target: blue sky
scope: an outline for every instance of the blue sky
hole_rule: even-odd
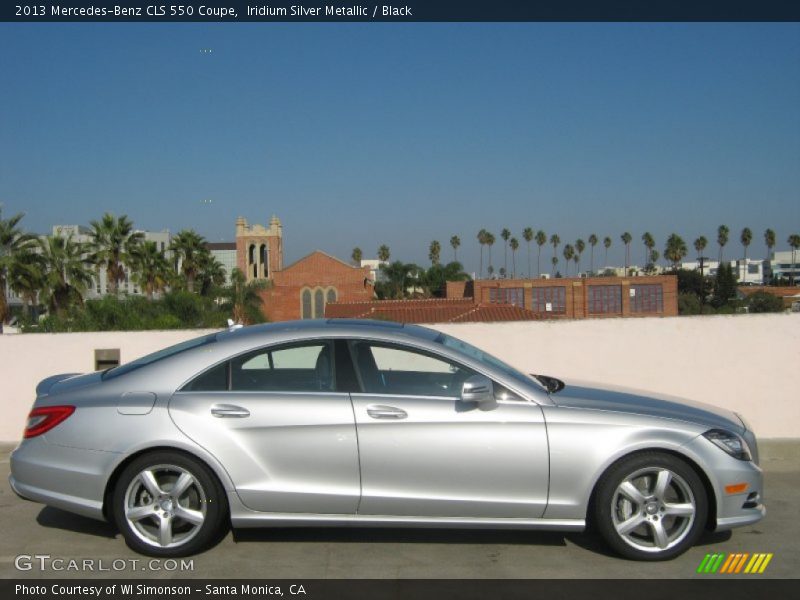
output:
[[[499,230],[505,225],[519,238],[525,226],[557,233],[565,243],[593,233],[614,238],[610,262],[622,262],[621,232],[628,230],[634,235],[633,261],[641,261],[640,235],[649,229],[661,250],[668,234],[676,230],[690,244],[700,233],[714,241],[720,222],[732,228],[731,256],[741,254],[737,232],[749,225],[756,234],[750,255],[763,256],[762,230],[774,227],[782,249],[788,234],[800,231],[800,24],[367,24],[74,24],[0,25],[0,201],[5,215],[23,211],[27,228],[44,233],[57,223],[86,223],[106,211],[128,214],[139,227],[159,230],[192,227],[212,241],[233,240],[235,217],[266,223],[273,212],[283,220],[288,262],[318,247],[346,259],[356,244],[370,257],[381,242],[390,245],[394,258],[425,263],[429,241],[439,239],[450,257],[448,239],[455,233],[463,239],[460,255],[469,270],[477,269],[476,232],[483,226],[497,235],[493,263],[502,264]]]

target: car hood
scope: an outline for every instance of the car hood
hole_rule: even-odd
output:
[[[696,423],[711,428],[721,428],[741,434],[746,430],[742,422],[734,412],[710,405],[674,397],[637,390],[597,385],[589,382],[573,381],[567,382],[562,390],[550,395],[556,406],[602,410],[674,419]]]
[[[58,393],[98,383],[102,380],[102,372],[95,372],[93,373],[84,374],[68,373],[51,376],[43,380],[37,385],[36,392],[37,397],[47,395]]]

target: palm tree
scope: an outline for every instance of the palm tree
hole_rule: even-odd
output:
[[[486,243],[487,230],[482,228],[478,233],[477,237],[480,247],[480,264],[478,276],[480,278],[484,277],[483,276],[483,248]]]
[[[73,305],[79,305],[83,303],[83,294],[88,287],[92,285],[94,278],[90,263],[85,257],[88,249],[84,244],[74,241],[72,234],[67,237],[59,236],[50,236],[39,240],[39,248],[44,268],[44,283],[43,292],[46,298],[50,311],[61,314]]]
[[[558,257],[554,255],[551,259],[552,269],[552,276],[555,277],[556,271],[556,267],[558,263]]]
[[[204,247],[198,258],[198,269],[197,280],[200,284],[200,295],[205,296],[210,295],[212,291],[224,285],[226,278],[226,274],[224,266],[211,253],[208,249]]]
[[[628,269],[630,262],[630,244],[632,240],[632,237],[630,233],[626,231],[620,236],[625,246],[625,272],[627,276]]]
[[[593,232],[588,238],[589,243],[590,247],[590,273],[594,275],[593,261],[594,249],[598,242],[598,238]]]
[[[787,241],[792,249],[792,261],[790,273],[790,286],[794,286],[796,265],[797,264],[796,255],[798,248],[800,248],[800,234],[793,234],[788,237]]]
[[[8,273],[8,285],[24,302],[27,314],[33,321],[37,320],[37,311],[39,295],[45,284],[44,263],[41,254],[35,250],[35,242],[19,251]]]
[[[172,240],[170,247],[175,260],[176,272],[182,274],[185,279],[186,286],[189,292],[193,292],[195,281],[199,274],[203,259],[203,254],[206,250],[204,238],[192,229],[186,229],[178,233]]]
[[[493,244],[495,243],[495,235],[487,231],[486,236],[486,240],[485,242],[488,248],[488,253],[489,267],[494,271],[492,263],[492,255],[491,253]]]
[[[742,276],[742,280],[746,279],[747,271],[747,250],[752,241],[752,232],[750,228],[746,227],[741,231],[740,240],[743,247],[744,253],[743,267]]]
[[[223,308],[231,313],[234,322],[246,325],[264,321],[262,310],[263,299],[259,292],[267,286],[267,282],[263,280],[253,280],[248,283],[244,274],[239,268],[233,268],[231,274],[231,284],[225,291],[226,302],[223,304]]]
[[[108,292],[113,295],[118,295],[119,282],[126,279],[125,267],[132,267],[137,246],[143,241],[144,235],[140,232],[134,232],[132,223],[125,214],[118,218],[109,213],[105,213],[100,221],[91,221],[91,241],[89,245],[89,260],[98,270],[104,267],[106,275],[106,284]]]
[[[687,247],[683,239],[674,233],[669,236],[666,245],[664,254],[665,258],[671,262],[675,271],[678,269],[678,265],[688,252]]]
[[[514,237],[512,237],[509,242],[510,247],[512,252],[512,278],[516,278],[516,267],[515,258],[516,252],[519,247],[519,241]]]
[[[145,241],[134,255],[133,272],[133,280],[144,292],[148,299],[152,299],[154,294],[160,292],[166,287],[169,277],[169,264],[163,253],[158,248],[155,241]]]
[[[641,238],[645,248],[645,259],[644,264],[647,265],[652,250],[655,246],[655,242],[654,238],[650,232],[645,232]]]
[[[507,228],[503,228],[501,232],[501,237],[504,242],[504,268],[507,273],[507,263],[508,241],[511,236],[511,232]]]
[[[603,239],[603,243],[605,251],[605,258],[604,262],[606,267],[608,266],[608,262],[607,255],[608,251],[612,244],[612,240],[611,237],[607,236]]]
[[[538,230],[535,236],[535,241],[538,247],[537,262],[537,277],[541,276],[540,262],[541,252],[542,247],[547,243],[547,237],[546,233],[542,230]]]
[[[660,256],[658,250],[654,249],[650,251],[650,259],[652,267],[652,270],[655,271],[656,264]]]
[[[8,302],[6,296],[6,290],[9,273],[17,261],[20,254],[30,248],[34,241],[34,237],[22,231],[18,226],[25,214],[20,213],[6,220],[2,219],[2,214],[0,211],[0,333],[3,333],[3,325],[8,317]]]
[[[457,252],[458,248],[461,244],[461,241],[458,235],[453,235],[450,239],[450,244],[453,249],[454,253],[454,262],[458,262]]]
[[[534,235],[533,229],[530,227],[526,227],[523,231],[522,236],[527,246],[528,275],[529,280],[531,277],[531,263],[530,248],[530,244],[533,239]]]
[[[355,247],[352,251],[351,258],[355,266],[360,266],[363,257],[363,253],[360,247]]]
[[[703,236],[699,236],[694,242],[694,247],[698,255],[698,260],[700,268],[701,276],[702,277],[704,273],[704,259],[702,255],[707,245],[707,239]]]
[[[441,245],[437,240],[433,240],[429,246],[429,258],[433,265],[438,265],[440,262]]]
[[[723,224],[718,227],[718,233],[717,242],[719,246],[719,263],[722,264],[723,254],[723,247],[727,244],[729,236],[729,228]]]
[[[560,237],[556,234],[552,234],[550,238],[550,243],[553,247],[553,256],[556,257],[557,255],[557,249],[561,242]]]
[[[387,262],[390,257],[390,248],[385,244],[381,244],[378,249],[377,254],[379,261],[383,262]]]
[[[569,263],[575,255],[574,247],[570,244],[566,244],[563,249],[563,255],[566,261],[565,274],[567,277],[569,274]]]
[[[769,260],[772,249],[775,245],[776,241],[776,234],[774,230],[768,228],[765,230],[764,235],[765,244],[767,249],[767,254],[766,259]]]
[[[575,243],[575,249],[576,275],[578,275],[580,270],[580,265],[582,253],[585,249],[585,242],[579,238]]]

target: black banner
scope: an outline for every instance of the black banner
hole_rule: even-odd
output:
[[[0,595],[4,600],[28,598],[43,600],[85,600],[89,598],[116,599],[162,600],[166,598],[194,599],[205,598],[294,598],[300,600],[352,599],[363,600],[422,600],[433,599],[490,600],[495,598],[512,599],[594,600],[611,596],[617,600],[667,600],[701,598],[705,600],[752,600],[756,598],[787,598],[796,596],[797,581],[791,580],[740,579],[664,580],[496,580],[479,579],[445,580],[318,580],[314,579],[278,580],[116,580],[99,578],[94,580],[0,580]],[[531,565],[532,573],[537,568]]]
[[[288,2],[281,0],[216,0],[179,4],[165,4],[132,0],[117,2],[62,1],[1,3],[0,20],[14,22],[65,22],[88,21],[117,22],[159,22],[182,21],[206,22],[519,22],[620,21],[624,22],[683,21],[709,22],[714,21],[800,21],[800,2],[793,0],[466,0],[411,0],[394,2],[368,3],[355,0],[293,0]]]

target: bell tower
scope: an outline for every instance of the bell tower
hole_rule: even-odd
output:
[[[245,275],[246,282],[258,279],[270,279],[273,272],[283,270],[283,260],[282,225],[277,216],[273,215],[267,228],[256,223],[250,226],[244,217],[239,217],[236,222],[236,236],[237,266]]]

